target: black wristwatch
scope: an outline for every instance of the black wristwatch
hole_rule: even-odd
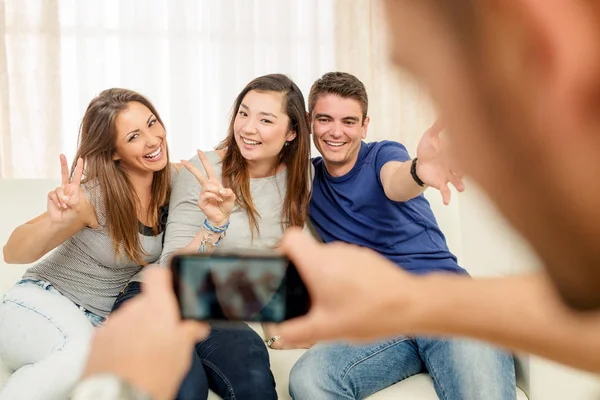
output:
[[[411,175],[417,184],[422,187],[425,186],[425,183],[421,180],[417,174],[416,169],[417,162],[418,158],[416,156],[412,161],[410,171]]]

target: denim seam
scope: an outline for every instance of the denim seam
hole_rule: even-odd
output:
[[[448,399],[448,397],[445,392],[444,388],[440,381],[437,381],[438,380],[434,378],[434,375],[436,375],[435,369],[432,363],[426,362],[427,367],[430,373],[431,379],[436,380],[439,388],[440,394],[442,398],[439,400],[444,400]]]
[[[3,301],[12,303],[18,306],[22,307],[39,315],[51,323],[63,336],[63,340],[58,349],[54,348],[51,350],[56,350],[61,351],[64,347],[68,337],[60,327],[50,318],[44,314],[33,308],[21,302],[8,299],[6,299]]]
[[[359,359],[359,360],[355,361],[348,367],[344,371],[342,376],[342,380],[345,380],[352,369],[359,364],[388,349],[396,345],[404,342],[411,339],[409,337],[405,337],[399,340],[396,340],[384,346],[379,348],[375,351],[372,352],[366,356]],[[347,389],[344,385],[344,390],[347,391]],[[348,394],[351,395],[353,394]]]
[[[229,381],[223,373],[213,364],[209,361],[205,360],[202,360],[202,364],[214,371],[224,382],[226,385],[231,395],[231,399],[233,400],[237,399],[234,392],[233,387]]]
[[[352,362],[349,367],[344,368],[343,379],[345,379],[350,370],[359,364],[387,349],[396,345],[404,342],[411,339],[409,337],[405,337],[399,340],[395,340],[384,345],[369,353],[365,356],[363,356],[356,360]]]
[[[422,353],[420,346],[417,346],[421,359],[423,360],[431,378],[436,383],[439,388],[440,394],[442,398],[439,400],[447,400],[448,397],[440,381],[439,381],[434,377],[437,375],[434,366],[434,364],[429,362],[428,358]],[[440,345],[442,342],[438,341],[430,347],[430,350]]]

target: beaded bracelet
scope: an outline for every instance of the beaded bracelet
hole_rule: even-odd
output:
[[[208,219],[206,218],[203,223],[203,227],[212,232],[217,233],[225,233],[228,228],[230,224],[230,220],[224,225],[220,227],[216,227],[210,223]]]
[[[209,222],[208,219],[205,219],[202,228],[207,234],[204,238],[203,236],[198,252],[205,253],[208,245],[214,247],[219,245],[222,240],[225,236],[230,223],[229,220],[224,226],[220,227],[216,227]],[[214,243],[212,243],[213,234],[218,234],[219,236],[218,240]]]

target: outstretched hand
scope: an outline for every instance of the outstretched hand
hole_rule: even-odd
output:
[[[62,185],[49,193],[47,203],[47,211],[52,222],[63,223],[72,221],[76,218],[81,208],[81,190],[80,183],[82,178],[84,165],[83,159],[79,158],[72,178],[71,180],[65,154],[60,154]]]
[[[452,183],[460,193],[464,190],[464,185],[461,174],[456,171],[451,164],[448,152],[448,146],[447,139],[440,137],[443,125],[437,120],[423,135],[417,148],[417,174],[422,181],[427,185],[437,189],[441,192],[444,204],[449,204],[451,196],[451,192],[447,183]]]
[[[198,201],[198,206],[208,219],[213,226],[222,226],[226,224],[235,204],[236,197],[234,193],[231,189],[223,187],[207,157],[202,151],[198,150],[198,157],[204,168],[206,175],[188,161],[182,160],[182,164],[196,177],[202,188]]]

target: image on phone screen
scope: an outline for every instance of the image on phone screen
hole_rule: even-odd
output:
[[[279,256],[202,255],[176,255],[171,262],[173,273],[174,288],[179,302],[182,317],[200,320],[223,320],[279,322],[305,314],[310,306],[308,293],[294,266],[287,258]]]

